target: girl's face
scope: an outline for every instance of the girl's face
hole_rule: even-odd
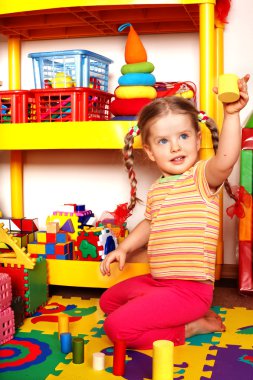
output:
[[[155,162],[163,174],[164,176],[181,174],[192,167],[197,162],[201,139],[201,132],[196,132],[192,124],[190,116],[183,114],[173,114],[172,113],[157,119],[150,127],[148,143],[143,146],[150,159]]]

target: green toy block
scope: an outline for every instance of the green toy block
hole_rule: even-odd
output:
[[[36,259],[36,264],[33,270],[27,270],[28,274],[28,279],[29,289],[26,294],[27,300],[28,298],[27,305],[27,313],[30,314],[34,313],[39,307],[46,304],[48,296],[47,270],[47,265],[45,259],[40,257]]]
[[[247,121],[246,122],[245,128],[253,128],[253,112],[249,117]]]
[[[253,150],[243,150],[241,151],[240,172],[240,185],[244,187],[246,191],[248,191],[252,196],[253,190]]]

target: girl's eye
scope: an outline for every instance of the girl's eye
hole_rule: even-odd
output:
[[[185,133],[184,133],[180,135],[180,139],[181,138],[184,140],[188,138],[188,135]]]
[[[166,144],[168,141],[166,138],[161,138],[163,139],[160,139],[158,143],[162,145]]]

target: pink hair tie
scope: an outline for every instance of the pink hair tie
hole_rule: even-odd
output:
[[[140,134],[140,130],[138,126],[139,125],[136,125],[130,129],[129,132],[130,135],[134,137],[133,138]]]
[[[198,118],[199,122],[204,123],[206,123],[207,119],[208,121],[208,117],[207,115],[204,111],[200,111],[198,115]]]

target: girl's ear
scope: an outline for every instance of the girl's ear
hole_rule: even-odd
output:
[[[151,161],[155,161],[155,159],[149,145],[145,144],[144,143],[143,148],[145,151],[147,155]]]

